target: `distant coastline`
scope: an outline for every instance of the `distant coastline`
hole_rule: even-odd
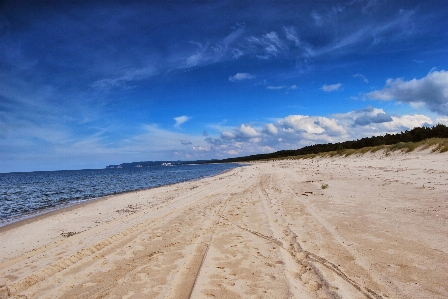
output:
[[[114,165],[110,165],[106,166],[106,169],[111,169],[132,168],[141,168],[145,167],[162,166],[168,166],[184,165],[203,164],[216,163],[220,161],[221,160],[214,159],[210,159],[212,160],[206,160],[184,161],[145,161],[135,162],[123,163]]]

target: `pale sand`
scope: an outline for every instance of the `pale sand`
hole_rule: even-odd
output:
[[[448,298],[448,153],[434,154],[424,151],[408,154],[393,153],[388,156],[380,153],[357,156],[255,163],[211,178],[116,196],[0,229],[0,298]],[[329,188],[321,189],[322,182],[329,184]]]

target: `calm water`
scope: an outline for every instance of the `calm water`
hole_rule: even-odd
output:
[[[234,164],[204,164],[202,165],[157,166],[142,168],[106,169],[96,170],[58,171],[0,174],[0,227],[22,219],[63,207],[109,195],[130,191],[144,189],[191,180],[214,175],[239,166]]]

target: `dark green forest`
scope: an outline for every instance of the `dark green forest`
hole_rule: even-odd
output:
[[[382,136],[365,137],[361,139],[336,143],[318,144],[308,146],[295,150],[284,150],[266,154],[261,154],[218,160],[223,163],[232,162],[237,162],[252,161],[268,159],[275,159],[289,157],[324,153],[325,152],[340,151],[352,149],[356,150],[364,148],[385,145],[392,145],[400,143],[406,143],[411,142],[416,143],[431,138],[448,138],[448,127],[442,124],[431,127],[418,127],[395,134],[386,134]]]

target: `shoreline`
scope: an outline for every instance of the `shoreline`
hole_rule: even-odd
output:
[[[78,205],[37,218],[28,223],[0,228],[1,247],[0,262],[0,299],[20,296],[46,298],[180,298],[339,298],[446,298],[448,294],[448,207],[446,200],[448,189],[447,154],[422,151],[413,153],[369,154],[355,156],[255,162],[246,167],[239,167],[211,177],[112,196]],[[329,184],[324,190],[321,184]]]
[[[107,195],[95,198],[88,199],[80,202],[73,202],[65,204],[57,205],[53,207],[49,208],[45,208],[26,214],[14,217],[9,218],[4,221],[0,221],[0,233],[6,229],[12,227],[19,226],[32,223],[46,217],[46,216],[50,216],[60,212],[69,211],[81,206],[87,205],[93,202],[104,200],[108,198],[125,194],[148,190],[177,184],[190,181],[195,181],[203,179],[208,177],[212,177],[233,170],[231,169],[225,170],[216,174],[183,181],[179,182],[166,184],[162,184],[158,186],[151,187],[143,189],[130,190]],[[240,165],[239,167],[246,166],[241,163],[234,163]]]

